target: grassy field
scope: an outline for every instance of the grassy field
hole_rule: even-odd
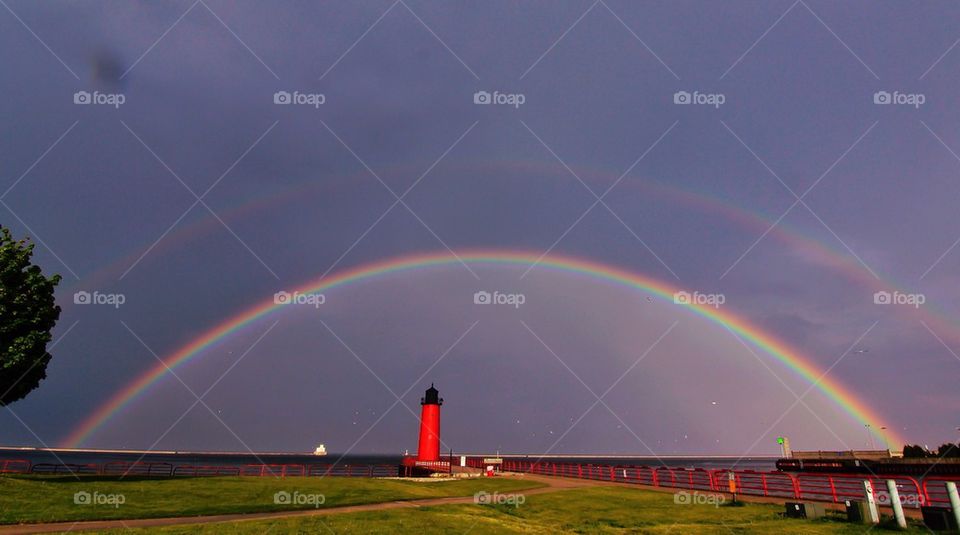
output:
[[[275,521],[258,521],[153,530],[162,533],[231,533],[235,534],[274,533],[411,533],[434,534],[460,533],[481,534],[551,534],[555,533],[642,534],[820,534],[893,533],[885,527],[873,528],[847,524],[838,515],[824,520],[794,520],[781,518],[782,505],[747,505],[743,507],[700,505],[676,505],[671,494],[616,487],[595,487],[529,496],[520,506],[454,505],[335,515]],[[918,526],[913,526],[907,533],[929,533]]]
[[[782,505],[753,504],[740,507],[675,504],[673,494],[620,487],[602,486],[529,495],[515,505],[449,505],[261,521],[249,521],[141,530],[168,533],[232,533],[241,534],[314,532],[333,533],[514,533],[518,534],[583,533],[707,534],[724,533],[848,534],[886,531],[889,526],[872,529],[848,524],[837,514],[821,521],[792,520],[781,518]],[[454,496],[469,496],[479,491],[520,494],[541,484],[517,478],[480,479],[450,482],[419,482],[357,478],[211,478],[139,479],[50,477],[0,476],[0,523],[11,523],[140,518],[262,512],[314,508],[310,497],[323,494],[323,507]],[[308,498],[299,504],[275,504],[274,496],[279,491]],[[75,504],[75,494],[89,492],[91,504]],[[929,533],[916,523],[907,533]]]
[[[359,478],[329,477],[289,477],[284,479],[248,477],[187,478],[165,479],[127,479],[92,477],[47,476],[0,476],[0,524],[107,519],[140,518],[259,512],[314,508],[311,497],[322,493],[324,507],[450,496],[469,496],[481,490],[509,492],[538,487],[537,483],[515,479],[475,480],[444,482],[416,482]],[[275,503],[276,492],[288,492],[294,502],[296,492],[304,503],[285,505]],[[76,493],[89,493],[90,504],[75,504]],[[81,502],[87,496],[80,494]]]

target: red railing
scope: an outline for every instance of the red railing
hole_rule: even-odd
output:
[[[10,459],[12,460],[0,460],[0,474],[27,474],[31,472],[32,464],[29,460]]]
[[[338,464],[334,465],[311,465],[307,475],[314,476],[332,476],[355,477],[389,477],[398,475],[398,466],[381,464],[375,465],[353,465]]]
[[[950,506],[949,498],[946,487],[946,482],[951,481],[955,482],[960,487],[960,481],[957,477],[943,476],[930,476],[923,479],[922,487],[925,503],[925,505],[948,507]]]
[[[916,508],[926,505],[949,506],[945,484],[946,480],[960,483],[960,476],[938,476],[925,478],[922,483],[910,476],[894,475],[879,477],[847,474],[814,473],[792,474],[787,472],[719,469],[711,470],[662,466],[653,468],[647,466],[564,463],[545,461],[504,460],[501,469],[505,471],[519,472],[636,484],[666,488],[677,488],[728,493],[730,473],[734,476],[737,492],[746,495],[841,503],[847,500],[865,500],[863,481],[868,479],[872,484],[877,503],[882,506],[891,504],[886,481],[895,480],[902,506]],[[483,467],[482,458],[468,458],[467,466]]]
[[[172,476],[197,477],[226,476],[240,476],[240,467],[232,466],[217,466],[195,465],[181,465],[174,468]]]
[[[801,474],[796,478],[797,484],[797,498],[839,503],[849,500],[865,500],[863,481],[867,480],[871,482],[877,503],[881,505],[890,505],[891,502],[886,483],[887,479],[896,481],[898,495],[903,506],[917,508],[928,503],[921,486],[914,477],[906,476],[896,476],[880,477],[844,474]]]
[[[798,493],[797,477],[785,472],[758,472],[751,470],[734,471],[733,472],[737,490],[742,494],[770,497],[781,497],[796,498]],[[731,471],[727,469],[717,469],[711,471],[714,485],[713,490],[725,491],[729,490],[729,475]]]
[[[132,463],[123,461],[115,461],[102,464],[100,470],[99,475],[119,476],[145,476],[149,477],[160,476],[172,476],[174,469],[173,465],[169,463],[141,462],[136,462]]]
[[[386,464],[360,464],[356,465],[338,464],[252,464],[240,466],[232,465],[177,465],[161,462],[137,462],[115,461],[98,464],[41,463],[33,464],[29,460],[15,459],[1,459],[0,464],[0,474],[77,475],[94,476],[185,477],[234,476],[274,477],[294,477],[301,476],[390,477],[398,475],[398,466]]]
[[[381,464],[373,465],[363,464],[359,465],[341,464],[281,465],[276,464],[272,465],[246,465],[240,468],[240,476],[282,477],[299,476],[322,477],[331,476],[344,477],[389,477],[398,475],[398,466]]]
[[[413,466],[424,468],[431,470],[435,472],[443,472],[450,473],[452,464],[450,461],[442,461],[415,461]]]
[[[34,474],[65,475],[101,475],[102,465],[96,464],[72,464],[50,463],[40,463],[32,465],[30,473]]]

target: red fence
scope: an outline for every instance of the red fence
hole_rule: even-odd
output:
[[[96,464],[43,463],[33,464],[26,460],[0,460],[0,474],[80,475],[159,477],[249,476],[263,477],[324,476],[365,477],[389,477],[398,475],[397,465],[379,464],[361,464],[357,465],[339,464],[250,464],[241,466],[219,465],[175,465],[163,462],[132,462],[118,461]]]
[[[13,473],[29,473],[32,466],[31,462],[26,460],[0,460],[0,474]]]
[[[797,498],[824,501],[842,502],[848,500],[861,500],[865,498],[863,487],[863,480],[869,480],[873,487],[876,501],[880,505],[890,505],[891,501],[887,489],[886,481],[890,479],[896,481],[897,489],[901,503],[906,507],[919,507],[929,503],[918,481],[913,477],[892,475],[884,477],[878,477],[858,475],[830,474],[801,474],[796,477],[798,492]]]
[[[925,504],[936,506],[942,506],[947,507],[950,505],[945,483],[948,481],[955,481],[960,487],[960,482],[956,477],[944,476],[925,477],[921,486],[925,497]]]
[[[98,475],[127,476],[172,476],[174,471],[174,466],[169,463],[141,462],[134,463],[119,461],[116,461],[103,464]]]
[[[188,465],[181,465],[174,468],[172,476],[198,477],[217,476],[237,476],[241,475],[240,471],[240,467],[234,466],[226,466]]]
[[[879,477],[848,474],[767,472],[721,469],[710,470],[674,467],[655,467],[624,465],[561,463],[542,461],[504,460],[501,469],[505,471],[520,472],[637,484],[658,487],[699,490],[714,492],[728,492],[730,473],[734,477],[738,494],[840,503],[849,500],[864,500],[863,480],[871,481],[878,505],[891,505],[886,483],[888,479],[895,480],[902,506],[917,508],[924,505],[949,506],[945,482],[954,481],[960,484],[960,476],[932,476],[923,479],[922,483],[910,476],[894,475]],[[483,468],[482,458],[468,458],[468,466]]]

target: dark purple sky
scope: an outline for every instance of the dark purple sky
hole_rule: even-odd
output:
[[[306,450],[323,441],[332,451],[393,452],[416,448],[416,419],[400,404],[380,418],[400,394],[413,411],[424,387],[434,380],[446,399],[443,441],[460,450],[650,453],[771,453],[781,433],[803,448],[861,448],[883,441],[863,428],[887,426],[914,442],[933,445],[958,438],[960,339],[957,271],[960,266],[960,141],[958,4],[946,2],[659,2],[302,2],[44,2],[5,0],[0,7],[0,222],[38,242],[36,262],[65,276],[57,295],[63,309],[47,380],[31,396],[0,413],[0,444],[53,445],[124,385],[158,363],[144,345],[163,358],[230,316],[318,276],[409,253],[504,249],[576,256],[610,264],[692,291],[724,294],[726,307],[795,347],[880,414],[880,422],[851,419],[816,389],[794,403],[810,385],[755,346],[762,364],[729,332],[672,304],[586,278],[533,269],[450,266],[384,278],[332,291],[322,308],[288,310],[229,339],[176,373],[198,395],[219,380],[201,405],[179,419],[196,398],[172,375],[96,433],[88,445],[175,449]],[[471,295],[481,288],[523,292],[528,301],[518,310],[473,305]],[[123,306],[74,305],[77,291],[124,295]],[[878,290],[923,295],[920,307],[873,303]],[[477,91],[522,96],[522,105],[473,103]],[[323,104],[274,104],[276,92],[323,96]],[[434,370],[417,384],[420,374],[476,323]],[[118,104],[75,104],[77,92]],[[238,365],[236,361],[275,320],[277,324]],[[579,418],[620,376],[620,381],[586,417]],[[677,321],[677,325],[634,368],[630,368]]]

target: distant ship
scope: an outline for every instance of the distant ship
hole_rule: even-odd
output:
[[[316,456],[323,456],[327,455],[327,452],[324,444],[319,444],[321,445],[318,445],[313,453]]]

